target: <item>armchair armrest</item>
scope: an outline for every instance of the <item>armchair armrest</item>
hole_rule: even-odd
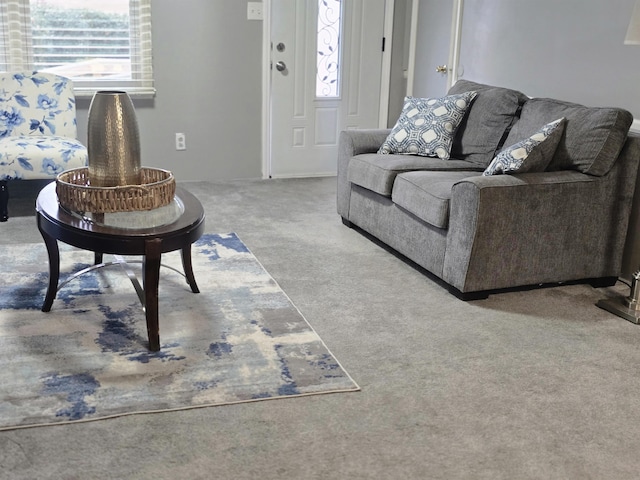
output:
[[[338,153],[337,178],[337,211],[343,218],[348,219],[348,208],[351,189],[347,177],[347,173],[349,161],[353,156],[365,153],[376,153],[386,139],[391,130],[389,129],[362,129],[360,130],[345,130],[340,133]]]

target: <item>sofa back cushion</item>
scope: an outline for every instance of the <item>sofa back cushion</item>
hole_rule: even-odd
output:
[[[552,171],[573,169],[588,174],[599,176],[604,175],[611,169],[623,146],[633,119],[631,112],[618,108],[595,108],[548,98],[532,98],[523,105],[520,118],[512,128],[505,143],[510,145],[529,137],[544,125],[560,117],[565,117],[566,121],[565,130],[547,170]]]
[[[470,161],[485,169],[496,154],[502,147],[509,130],[517,117],[521,107],[528,99],[527,95],[515,90],[487,85],[460,79],[449,89],[449,94],[457,94],[474,90],[477,94],[466,115],[456,132],[450,157]]]

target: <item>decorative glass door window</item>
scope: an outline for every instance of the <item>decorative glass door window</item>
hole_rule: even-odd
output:
[[[316,96],[320,98],[335,98],[339,97],[340,70],[340,43],[342,12],[342,4],[341,0],[318,0],[317,47],[317,66],[316,89]]]

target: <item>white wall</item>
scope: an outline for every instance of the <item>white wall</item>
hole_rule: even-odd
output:
[[[171,170],[178,180],[206,180],[261,177],[261,129],[262,21],[247,21],[247,2],[243,0],[153,0],[152,7],[154,66],[157,94],[154,100],[134,100],[140,131],[142,164]],[[78,104],[78,122],[80,139],[85,142],[88,100]],[[186,133],[187,151],[175,151],[175,132]]]

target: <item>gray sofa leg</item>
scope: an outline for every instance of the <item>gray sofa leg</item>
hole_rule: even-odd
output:
[[[462,292],[456,288],[450,285],[449,284],[447,288],[449,292],[460,300],[464,301],[468,301],[483,300],[488,298],[491,291],[485,290],[486,291],[466,292]]]
[[[618,282],[618,277],[612,276],[610,277],[603,277],[591,279],[587,281],[593,288],[601,288],[614,286]]]
[[[6,222],[8,219],[8,203],[9,195],[7,181],[0,181],[0,222]]]

